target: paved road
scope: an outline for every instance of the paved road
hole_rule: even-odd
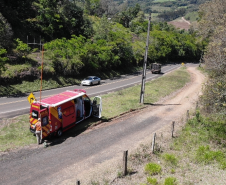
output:
[[[117,90],[131,86],[135,84],[141,83],[141,80],[142,72],[130,75],[123,75],[119,78],[103,80],[101,84],[102,85],[96,85],[91,87],[87,86],[78,86],[78,85],[61,88],[43,91],[42,92],[42,98],[43,98],[56,94],[60,93],[66,90],[81,89],[81,88],[86,90],[88,95],[91,97],[98,95],[100,95],[108,92]],[[25,96],[8,97],[4,97],[0,98],[0,118],[2,118],[11,117],[23,114],[29,113],[30,105],[28,102],[27,97],[29,93]],[[181,65],[177,64],[174,65],[172,64],[168,65],[166,65],[162,67],[162,74],[151,74],[151,70],[147,70],[146,77],[147,81],[158,77],[162,75],[179,67]],[[40,92],[34,92],[34,94],[37,100],[39,100],[40,96]]]
[[[178,112],[182,111],[182,105],[174,102],[167,103],[169,104],[150,107],[151,108],[140,112],[135,112],[125,119],[122,118],[113,124],[107,125],[89,132],[77,133],[70,133],[66,132],[61,138],[53,140],[51,146],[45,148],[41,147],[33,149],[25,148],[16,152],[11,152],[0,155],[0,184],[8,184],[12,185],[25,184],[37,185],[62,184],[69,179],[74,178],[79,178],[80,173],[84,172],[90,167],[92,167],[99,163],[109,160],[120,154],[125,150],[133,147],[135,143],[144,139],[164,125],[168,124],[179,115],[171,112]],[[184,99],[179,98],[181,102],[190,101],[187,97],[191,97],[187,95],[183,95]],[[184,111],[189,109],[184,106]],[[196,95],[196,91],[192,90],[192,92]],[[196,86],[199,83],[193,82]],[[135,76],[130,78],[136,78]]]

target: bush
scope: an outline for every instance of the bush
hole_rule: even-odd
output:
[[[224,165],[225,163],[225,154],[223,152],[219,151],[211,151],[209,146],[208,145],[206,146],[200,146],[196,152],[196,160],[201,163],[202,161],[205,164],[209,164],[214,161],[216,161],[220,163],[222,164],[220,165],[226,166]]]
[[[164,154],[163,155],[162,157],[166,163],[172,165],[176,166],[178,162],[177,158],[172,154],[166,154],[168,153]]]
[[[177,183],[176,182],[176,178],[172,177],[169,177],[165,179],[164,185],[176,185]]]
[[[157,185],[158,183],[156,178],[147,177],[147,182],[152,185]]]
[[[145,172],[149,173],[151,175],[156,175],[160,173],[161,171],[162,170],[160,165],[158,164],[153,163],[149,163],[147,164],[146,164],[145,168]]]

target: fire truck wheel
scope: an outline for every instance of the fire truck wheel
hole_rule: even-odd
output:
[[[62,129],[59,129],[57,132],[57,137],[61,137],[62,135]]]

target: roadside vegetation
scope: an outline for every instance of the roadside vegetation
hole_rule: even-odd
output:
[[[143,143],[140,146],[129,153],[128,162],[128,173],[126,176],[122,176],[122,165],[120,162],[115,168],[117,169],[104,169],[102,176],[96,174],[97,178],[95,178],[95,171],[93,176],[87,184],[94,181],[98,184],[104,184],[105,181],[108,184],[131,184],[154,185],[160,184],[165,185],[192,184],[225,184],[225,179],[223,178],[226,174],[226,152],[225,147],[226,135],[225,137],[226,128],[225,115],[219,116],[213,115],[203,116],[199,108],[191,111],[191,117],[186,124],[183,119],[177,123],[177,130],[172,139],[171,132],[171,127],[169,126],[161,130],[157,131],[157,135],[154,154],[152,154],[152,143],[151,141]]]
[[[150,61],[161,61],[166,62],[173,59],[183,59],[190,55],[196,59],[201,58],[200,62],[205,64],[205,70],[208,74],[208,79],[203,88],[203,94],[200,98],[200,104],[198,109],[193,111],[193,115],[190,120],[179,129],[176,133],[176,137],[172,138],[164,136],[159,138],[157,142],[155,155],[150,155],[151,151],[151,143],[143,144],[139,147],[135,153],[129,155],[130,174],[123,178],[120,170],[116,175],[116,180],[127,182],[123,184],[132,184],[133,178],[133,174],[139,169],[145,173],[138,178],[138,183],[148,184],[202,184],[206,182],[214,184],[226,184],[224,179],[226,166],[226,152],[225,148],[226,138],[226,111],[226,54],[225,50],[226,42],[226,28],[221,25],[226,25],[226,17],[225,13],[226,7],[224,0],[213,0],[200,6],[199,10],[198,29],[191,30],[190,34],[183,31],[177,31],[163,23],[157,23],[152,25],[152,34],[149,54],[154,54]],[[49,66],[46,70],[47,74],[56,74],[57,67],[64,67],[68,65],[81,64],[76,70],[82,70],[83,63],[77,63],[82,61],[81,59],[88,57],[89,65],[97,69],[99,65],[103,67],[99,72],[111,66],[113,70],[120,68],[125,64],[133,64],[138,67],[141,63],[144,51],[144,46],[146,35],[144,30],[146,30],[147,21],[139,21],[143,16],[145,11],[136,14],[137,8],[127,8],[119,13],[114,26],[110,24],[105,24],[110,16],[104,17],[100,16],[96,22],[102,32],[95,32],[95,25],[93,32],[90,30],[81,36],[71,37],[66,40],[65,44],[70,45],[73,40],[84,42],[85,50],[81,46],[77,46],[79,53],[71,53],[63,56],[62,52],[51,48],[57,43],[60,47],[63,43],[64,39],[55,40],[52,28],[46,29],[48,37],[47,50],[49,53]],[[35,138],[30,135],[28,123],[28,115],[24,115],[14,119],[5,119],[1,120],[0,140],[1,151],[6,151],[20,146],[24,146],[35,142]],[[112,105],[118,109],[111,112],[111,115],[102,113],[105,120],[124,112],[143,107],[138,103],[140,87],[130,88],[131,96],[127,89],[111,94],[113,98],[117,96],[120,101],[119,103],[112,101]],[[10,24],[16,22],[7,20],[6,11],[0,19],[6,34],[0,48],[0,69],[13,65],[5,55],[9,51],[10,39],[5,39],[12,37],[12,30]],[[17,40],[17,52],[19,51],[22,64],[31,62],[32,67],[37,67],[38,70],[31,70],[29,74],[40,73],[40,62],[36,62],[28,60],[28,55],[25,51],[22,43]],[[175,81],[174,90],[181,88],[187,81],[185,70],[181,69],[182,70],[169,74],[179,76],[171,79]],[[156,94],[156,97],[161,98],[171,93],[167,86],[163,87],[168,90],[164,92],[154,85],[155,80],[147,84],[146,94],[148,94],[148,85],[152,90],[150,94]],[[156,17],[163,19],[174,18],[179,15],[166,10],[160,15],[158,11],[154,12]],[[85,12],[90,12],[90,15],[101,15],[101,11],[91,7],[86,4]],[[179,1],[158,2],[154,4],[163,3],[168,6],[172,6]],[[116,57],[129,56],[129,52],[134,54],[131,61]],[[192,12],[197,9],[196,2],[204,4],[205,0],[195,1],[191,1],[194,8]],[[107,64],[103,61],[112,59],[119,64],[116,68],[111,62]],[[185,49],[178,45],[185,36]],[[146,103],[152,103],[154,97],[145,97]],[[185,16],[186,11],[183,9],[175,12]],[[131,99],[129,102],[133,102],[128,107],[128,99],[124,96],[126,93]],[[103,96],[108,104],[110,101],[110,95]],[[180,1],[181,5],[188,8],[186,1]],[[95,180],[95,184],[103,184],[101,180]],[[17,75],[12,78],[7,78],[6,82],[11,79],[16,79]],[[88,122],[86,129],[94,123]],[[178,86],[179,79],[184,80]],[[77,30],[79,34],[85,30]],[[178,39],[174,44],[175,35]],[[111,46],[106,45],[106,39]],[[2,69],[2,75],[7,75]],[[127,31],[131,35],[124,35]],[[26,68],[31,64],[28,64],[23,66]],[[71,68],[64,68],[70,72]],[[105,26],[111,27],[109,31]],[[92,54],[87,56],[87,51]],[[167,80],[164,76],[160,79]],[[134,24],[128,24],[133,20]],[[46,23],[43,19],[39,21]],[[121,33],[125,38],[121,38]],[[20,127],[15,127],[18,123]],[[19,141],[14,140],[19,137]],[[14,74],[8,72],[8,75]],[[170,83],[164,85],[173,85]],[[106,110],[107,106],[103,105]],[[214,177],[210,175],[214,173]]]
[[[36,142],[35,138],[29,130],[29,114],[23,115],[10,119],[2,119],[0,122],[0,151],[5,151],[13,149],[21,146],[25,146]],[[139,103],[140,93],[140,84],[135,86],[121,90],[117,92],[107,94],[102,96],[103,106],[102,120],[105,121],[112,119],[112,118],[124,113],[141,108],[148,105],[143,105]],[[145,103],[150,104],[154,103],[160,99],[183,87],[187,83],[190,81],[190,77],[186,70],[186,67],[182,67],[182,68],[173,72],[163,76],[157,79],[146,83],[145,98]],[[84,123],[78,125],[64,134],[64,137],[68,138],[71,135],[75,135],[75,132],[81,132],[90,127],[96,124],[99,120],[90,118]],[[159,86],[160,82],[163,85]]]
[[[155,154],[151,154],[151,142],[143,144],[132,153],[130,154],[128,167],[131,172],[123,178],[116,175],[116,179],[112,184],[140,184],[144,185],[157,184],[173,185],[180,184],[225,184],[226,168],[226,80],[226,54],[225,50],[226,44],[226,31],[224,26],[226,23],[226,13],[225,15],[226,5],[224,0],[213,0],[200,6],[199,12],[200,20],[198,23],[198,34],[204,39],[208,39],[209,43],[203,54],[201,61],[203,68],[200,69],[206,73],[208,78],[207,82],[203,86],[203,93],[200,97],[199,101],[199,105],[197,109],[191,110],[192,114],[191,118],[185,123],[181,120],[182,123],[176,133],[173,139],[171,135],[171,128],[167,127],[168,135],[162,135],[160,130],[157,134],[157,140]],[[103,181],[98,179],[96,184],[101,184]],[[119,166],[118,170],[122,170]]]
[[[107,1],[88,1],[82,2],[78,1],[58,0],[49,2],[45,0],[31,1],[24,0],[14,1],[3,1],[1,5],[0,16],[0,96],[10,96],[38,90],[37,82],[40,78],[42,69],[41,65],[43,61],[43,69],[44,89],[59,87],[78,84],[81,79],[88,75],[96,75],[103,79],[111,77],[117,74],[129,73],[142,66],[147,34],[148,21],[145,15],[147,12],[144,7],[135,1],[130,4],[116,1],[112,4]],[[198,61],[206,44],[206,40],[201,40],[199,36],[194,32],[189,32],[178,30],[171,25],[168,25],[164,20],[151,22],[151,30],[149,40],[148,63],[159,62],[163,64],[171,62]],[[177,1],[170,1],[168,2],[153,2],[155,6],[161,4],[163,14],[167,7],[171,10],[174,2],[178,7],[181,2]],[[199,1],[195,2],[186,2],[186,4],[199,4],[203,1]],[[174,12],[182,11],[181,8]],[[42,46],[44,46],[44,50],[42,53]]]

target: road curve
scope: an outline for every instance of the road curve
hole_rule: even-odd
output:
[[[8,184],[12,185],[25,184],[37,185],[62,184],[70,179],[79,179],[80,174],[99,163],[109,160],[122,153],[124,150],[132,148],[137,143],[141,141],[154,132],[168,124],[173,120],[177,120],[178,116],[180,116],[194,104],[197,97],[197,93],[201,88],[202,80],[197,80],[201,73],[193,67],[189,69],[193,76],[193,82],[186,86],[186,88],[176,96],[171,99],[141,111],[137,111],[124,118],[102,127],[76,135],[71,135],[63,138],[59,144],[59,142],[46,148],[42,146],[33,149],[27,148],[22,149],[15,152],[11,152],[0,155],[0,180],[1,184]]]

